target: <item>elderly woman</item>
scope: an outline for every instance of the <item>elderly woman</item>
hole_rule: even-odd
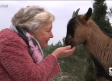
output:
[[[52,29],[52,23],[54,20],[54,16],[49,12],[45,10],[45,9],[38,6],[29,6],[25,8],[22,8],[16,13],[12,19],[12,23],[13,25],[9,28],[3,29],[0,33],[0,81],[48,81],[58,74],[60,71],[60,67],[57,61],[57,59],[61,57],[65,57],[70,55],[74,52],[75,48],[75,47],[71,49],[71,46],[62,47],[58,48],[51,54],[50,54],[43,59],[43,53],[42,49],[46,47],[50,38],[53,38]]]

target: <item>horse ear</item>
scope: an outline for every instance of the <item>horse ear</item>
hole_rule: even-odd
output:
[[[92,12],[92,8],[89,8],[86,14],[85,15],[85,20],[87,21],[91,16]]]
[[[72,17],[77,17],[78,13],[80,9],[81,8],[77,9],[76,13],[74,10]]]

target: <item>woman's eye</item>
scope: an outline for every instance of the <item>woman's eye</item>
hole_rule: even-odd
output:
[[[50,32],[50,30],[46,31],[49,32]]]

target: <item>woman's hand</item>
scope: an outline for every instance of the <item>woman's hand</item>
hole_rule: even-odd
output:
[[[61,47],[56,49],[56,50],[51,54],[57,58],[66,57],[70,55],[72,55],[75,50],[75,47],[71,48],[70,44],[69,46]]]

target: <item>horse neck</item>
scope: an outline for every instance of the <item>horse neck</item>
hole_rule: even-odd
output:
[[[100,30],[98,26],[94,26],[96,27],[92,27],[89,34],[91,35],[87,38],[87,41],[85,45],[86,48],[91,56],[93,56],[97,59],[98,59],[101,64],[103,65],[107,72],[108,72],[108,68],[111,66],[112,68],[112,54],[111,56],[112,50],[112,39],[105,34]]]
[[[98,59],[101,55],[102,50],[104,50],[107,45],[108,45],[109,41],[110,38],[102,32],[98,26],[96,24],[95,26],[91,26],[90,33],[89,32],[89,37],[87,39],[87,44],[85,46],[88,50],[89,52],[95,56],[97,55]],[[103,54],[103,53],[102,52],[102,54]]]

